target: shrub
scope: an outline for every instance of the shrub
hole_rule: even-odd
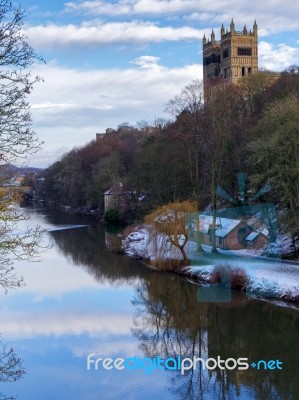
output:
[[[109,209],[105,212],[104,217],[104,221],[106,225],[115,227],[122,226],[123,224],[122,218],[118,210],[114,209]]]
[[[208,279],[208,283],[213,284],[217,284],[224,287],[229,287],[237,290],[244,291],[246,290],[247,282],[248,278],[245,271],[240,268],[232,268],[226,264],[217,265],[209,275]]]

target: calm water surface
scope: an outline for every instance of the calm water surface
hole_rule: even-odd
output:
[[[235,293],[230,303],[198,303],[198,287],[182,278],[169,274],[151,272],[139,263],[110,251],[104,244],[113,245],[114,236],[106,235],[102,227],[93,225],[94,221],[87,218],[62,214],[46,210],[34,210],[30,224],[38,223],[46,228],[53,246],[44,253],[41,263],[18,263],[16,267],[19,275],[23,275],[26,286],[1,296],[0,320],[1,346],[13,347],[17,356],[21,358],[26,372],[22,378],[12,383],[0,383],[0,392],[7,397],[16,396],[19,400],[134,399],[226,399],[299,399],[299,312],[294,309],[279,307],[269,303],[248,299],[243,295]],[[101,357],[159,357],[166,358],[171,356],[229,358],[248,357],[250,361],[280,359],[283,363],[283,371],[274,370],[258,371],[252,368],[245,371],[191,370],[183,376],[178,372],[157,370],[149,374],[142,370],[87,371],[86,358],[92,352]],[[6,380],[1,372],[0,361],[0,380]],[[78,228],[74,225],[90,225]]]

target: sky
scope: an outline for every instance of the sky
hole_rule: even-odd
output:
[[[256,18],[259,29],[259,67],[280,71],[292,64],[299,64],[299,4],[293,0],[250,1],[238,0],[97,0],[82,1],[78,0],[65,2],[56,0],[21,0],[21,5],[27,12],[24,22],[24,32],[37,53],[44,58],[46,64],[38,63],[31,67],[32,73],[42,76],[44,81],[37,84],[29,98],[33,120],[33,128],[44,144],[41,150],[27,162],[30,166],[46,167],[74,147],[79,147],[95,139],[96,132],[105,132],[107,127],[115,128],[124,121],[134,125],[139,121],[145,120],[152,125],[157,118],[172,118],[164,112],[166,103],[196,78],[202,80],[202,38],[204,33],[208,36],[213,28],[219,40],[221,23],[228,29],[232,17],[237,30],[242,30],[245,23],[250,30]]]

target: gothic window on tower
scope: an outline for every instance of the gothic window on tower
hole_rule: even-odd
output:
[[[229,78],[230,72],[230,68],[224,68],[224,79],[225,79]]]
[[[219,63],[220,61],[220,55],[212,53],[211,55],[204,57],[204,58],[203,62],[205,66],[207,66],[213,63]]]
[[[229,57],[229,49],[227,48],[226,47],[223,51],[223,59],[225,59]]]
[[[245,67],[242,67],[242,77],[245,76]]]
[[[252,48],[248,47],[250,48],[244,47],[238,47],[237,53],[238,51],[238,56],[252,56]]]

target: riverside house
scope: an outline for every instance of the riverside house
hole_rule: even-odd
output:
[[[215,227],[213,225],[213,216],[200,214],[195,224],[195,235],[202,244],[212,245],[212,241],[213,229],[215,229],[216,243],[216,247],[225,250],[237,250],[249,248],[259,248],[263,247],[268,243],[268,239],[266,230],[257,230],[249,224],[246,220],[232,219],[220,217],[217,217]]]

